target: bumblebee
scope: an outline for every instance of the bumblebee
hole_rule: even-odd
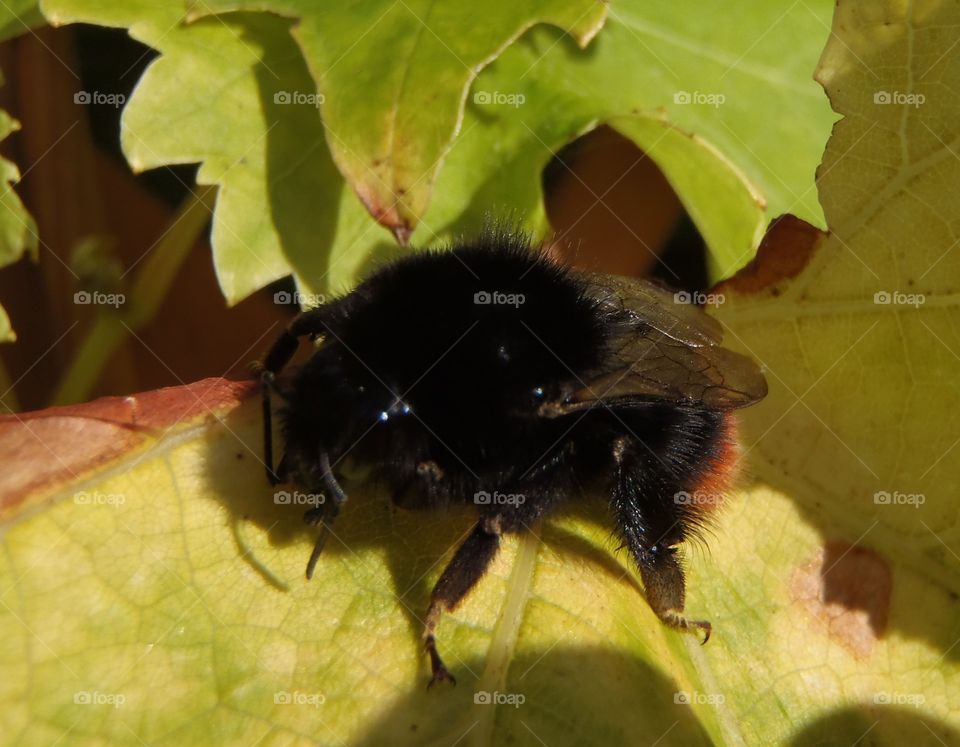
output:
[[[440,509],[456,502],[476,505],[477,522],[436,582],[424,621],[423,639],[434,682],[454,680],[439,655],[435,634],[442,612],[454,609],[487,571],[505,534],[519,532],[568,503],[598,492],[608,497],[612,525],[637,565],[649,605],[665,625],[710,635],[711,623],[685,617],[685,582],[678,549],[707,523],[713,501],[692,500],[690,496],[722,494],[736,462],[733,410],[758,402],[768,392],[764,377],[754,360],[722,347],[722,326],[700,309],[647,281],[577,271],[557,265],[533,248],[528,236],[502,229],[489,229],[476,239],[441,250],[415,252],[378,269],[354,290],[295,317],[258,365],[263,384],[265,461],[270,482],[289,481],[326,499],[304,517],[320,531],[306,570],[311,578],[330,528],[347,501],[339,469],[348,461],[360,466],[403,507]],[[279,396],[283,455],[275,472],[272,457],[271,392]],[[288,378],[277,379],[304,336],[317,344],[310,358]]]

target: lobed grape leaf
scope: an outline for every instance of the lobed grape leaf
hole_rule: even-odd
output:
[[[791,211],[817,224],[822,221],[811,179],[833,116],[810,75],[826,34],[831,3],[738,3],[736,8],[708,7],[691,14],[675,3],[624,0],[613,5],[605,29],[583,50],[555,27],[539,23],[503,50],[503,44],[540,17],[571,27],[581,43],[590,38],[601,18],[578,2],[529,7],[500,3],[481,12],[501,20],[499,44],[485,33],[447,44],[469,63],[465,69],[439,41],[451,39],[453,20],[480,11],[441,6],[427,23],[417,4],[399,4],[377,16],[377,2],[311,11],[290,0],[268,6],[300,19],[293,25],[268,13],[223,13],[184,25],[187,14],[178,4],[120,5],[104,0],[43,0],[43,10],[51,23],[89,22],[128,28],[134,37],[162,51],[134,93],[123,119],[123,146],[134,169],[202,160],[201,181],[223,185],[213,236],[216,270],[230,303],[292,271],[307,299],[349,289],[372,265],[401,251],[389,234],[364,215],[366,207],[415,246],[437,245],[478,229],[488,213],[512,215],[540,235],[546,231],[540,172],[561,147],[601,122],[610,122],[644,149],[664,170],[708,241],[716,278],[728,275],[750,259],[769,216]],[[191,5],[191,15],[268,5],[231,2]],[[418,31],[400,50],[380,37],[410,26]]]

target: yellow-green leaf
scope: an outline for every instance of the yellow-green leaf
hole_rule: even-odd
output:
[[[36,224],[12,187],[20,178],[20,172],[16,165],[7,159],[0,158],[0,268],[17,261],[25,253],[35,259],[38,248],[38,238]],[[10,4],[4,3],[0,9],[0,40],[4,40],[26,32],[43,22],[35,0],[11,0]],[[0,142],[21,126],[4,111],[0,110]],[[0,342],[15,340],[15,336],[6,312],[0,306]],[[0,74],[0,86],[4,82]]]
[[[736,559],[718,569],[728,600],[736,599],[736,640],[730,640],[730,657],[712,657],[716,676],[739,695],[727,704],[735,721],[751,724],[748,740],[853,743],[867,734],[877,744],[960,744],[960,645],[960,476],[955,448],[960,444],[960,257],[956,248],[958,208],[949,196],[960,182],[954,125],[960,102],[949,92],[960,83],[960,56],[946,30],[960,24],[960,9],[955,4],[841,1],[817,74],[841,119],[836,126],[819,173],[820,196],[832,234],[822,237],[787,220],[776,226],[753,268],[719,290],[728,296],[718,315],[741,346],[765,364],[771,392],[763,405],[744,413],[742,433],[754,476],[763,486],[749,492],[740,505],[742,522],[726,521],[730,536],[715,544],[723,557],[736,546]]]
[[[4,550],[0,571],[0,663],[6,673],[0,731],[23,743],[108,741],[112,744],[221,744],[234,742],[415,744],[452,742],[469,731],[468,743],[499,743],[506,733],[523,734],[528,727],[552,744],[592,735],[606,744],[636,737],[650,742],[667,732],[686,745],[709,743],[692,708],[674,702],[675,690],[695,691],[682,663],[698,644],[663,629],[645,605],[630,570],[611,556],[608,530],[580,515],[544,528],[542,537],[513,538],[468,603],[439,628],[443,647],[460,681],[457,689],[426,691],[427,672],[419,638],[420,619],[444,557],[474,522],[467,510],[440,514],[398,511],[382,495],[354,496],[310,584],[302,577],[313,534],[303,526],[296,492],[278,499],[265,479],[259,452],[259,407],[250,385],[208,380],[184,387],[0,420],[0,444],[19,467],[2,479]],[[485,691],[523,702],[507,709],[474,700]],[[604,715],[611,706],[623,715],[614,720]],[[677,682],[659,667],[682,674]]]
[[[228,302],[235,302],[283,274],[293,273],[304,293],[324,295],[353,287],[367,269],[399,251],[392,236],[368,216],[367,208],[402,235],[415,225],[411,245],[440,246],[458,234],[474,232],[489,213],[515,216],[541,237],[547,230],[542,197],[542,168],[569,142],[603,121],[618,127],[662,167],[708,243],[712,277],[721,278],[742,266],[752,255],[769,217],[788,210],[819,225],[822,219],[812,179],[833,117],[811,74],[828,30],[830,0],[801,4],[780,0],[760,6],[750,0],[698,8],[697,14],[670,0],[619,0],[611,6],[609,21],[585,50],[557,27],[573,28],[577,42],[587,41],[605,6],[576,0],[518,5],[498,1],[496,11],[439,4],[427,15],[419,4],[400,4],[379,15],[382,2],[351,3],[320,10],[292,0],[192,4],[193,13],[268,6],[301,19],[296,23],[265,13],[225,13],[183,26],[185,7],[174,3],[133,4],[94,0],[44,0],[43,9],[52,23],[84,22],[120,26],[162,53],[136,89],[123,117],[123,147],[134,169],[201,161],[200,180],[222,184],[213,235],[215,265]],[[500,22],[480,35],[471,25],[472,12]],[[536,24],[505,49],[506,39],[538,18],[554,22]],[[449,52],[484,63],[464,67]],[[395,43],[385,44],[382,36],[397,33]]]
[[[339,168],[375,218],[406,239],[426,209],[433,184],[447,150],[461,124],[468,89],[479,71],[526,30],[539,22],[557,25],[584,46],[599,30],[606,16],[606,5],[592,0],[543,0],[519,3],[496,0],[481,7],[458,3],[438,3],[431,0],[375,0],[322,9],[305,0],[202,0],[190,3],[192,12],[199,15],[240,9],[273,11],[299,20],[294,32],[323,98],[323,113],[331,149]]]

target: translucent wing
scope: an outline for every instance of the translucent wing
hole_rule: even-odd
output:
[[[613,331],[608,355],[600,368],[590,373],[583,386],[562,402],[544,404],[543,414],[555,416],[604,404],[610,405],[641,401],[661,400],[698,403],[712,409],[725,410],[747,406],[763,398],[767,392],[767,383],[757,364],[750,358],[722,347],[723,331],[721,325],[698,307],[678,301],[673,294],[644,281],[614,276],[587,274],[587,294],[598,302]]]
[[[611,275],[584,273],[587,284],[587,294],[598,301],[603,306],[605,311],[621,315],[627,320],[651,327],[674,340],[696,347],[721,344],[724,331],[719,323],[696,306],[678,302],[679,295],[644,280]]]

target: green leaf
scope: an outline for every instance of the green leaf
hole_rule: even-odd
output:
[[[10,39],[42,25],[44,20],[39,8],[37,0],[6,0],[0,10],[0,40]]]
[[[419,0],[398,3],[391,0],[345,3],[332,11],[301,0],[207,0],[189,3],[197,15],[234,10],[271,10],[300,20],[294,31],[324,101],[323,114],[333,155],[340,169],[374,217],[402,237],[407,236],[425,211],[437,172],[460,123],[467,91],[477,73],[529,27],[542,22],[558,25],[584,45],[597,33],[606,15],[606,5],[589,0],[545,0],[523,3],[497,1],[485,4],[482,10],[470,5]]]
[[[487,188],[484,198],[511,204],[514,183],[527,184],[530,194],[521,204],[540,202],[539,167],[564,144],[598,122],[608,122],[633,139],[665,172],[708,242],[716,278],[727,276],[750,259],[769,217],[790,212],[822,226],[812,178],[834,117],[811,75],[827,32],[830,2],[806,6],[771,3],[758,10],[755,3],[714,5],[691,15],[681,3],[622,3],[612,6],[610,19],[588,54],[581,54],[547,30],[536,30],[505,52],[476,82],[473,95],[493,91],[519,93],[525,97],[523,106],[475,106],[479,136],[487,138],[484,147],[502,160],[516,139],[517,169],[484,173],[502,192]],[[467,164],[454,160],[459,142],[449,157],[445,172],[462,172]],[[436,194],[458,193],[441,181]],[[471,131],[470,108],[461,139]],[[788,59],[781,52],[785,45],[796,51]]]
[[[774,14],[716,6],[691,15],[675,4],[645,4],[641,10],[624,1],[612,6],[609,21],[585,54],[549,28],[534,29],[500,55],[475,81],[458,137],[448,153],[428,210],[411,239],[413,245],[436,245],[477,232],[488,212],[515,214],[535,233],[545,232],[541,170],[561,147],[600,122],[607,122],[632,139],[663,169],[708,242],[714,278],[728,276],[749,260],[770,217],[790,210],[819,225],[823,219],[815,197],[812,177],[834,118],[811,74],[827,31],[829,2],[802,7],[785,2]],[[356,232],[336,237],[332,257],[354,257],[351,263],[331,261],[331,271],[320,282],[299,274],[312,292],[353,287],[369,267],[368,257],[390,256],[382,236],[373,230],[358,241]],[[722,105],[675,103],[674,95],[724,96]],[[787,58],[780,53],[785,45],[796,51]],[[665,33],[664,28],[682,29],[683,33]]]
[[[227,300],[233,302],[291,270],[305,293],[324,294],[350,289],[373,264],[398,253],[388,233],[367,219],[353,190],[380,200],[393,189],[387,208],[417,205],[414,245],[436,245],[477,229],[489,211],[512,213],[541,235],[546,230],[540,172],[556,151],[600,122],[609,122],[634,139],[664,170],[708,241],[715,277],[727,275],[748,260],[769,217],[791,209],[814,223],[822,220],[812,191],[812,175],[832,120],[826,101],[809,76],[826,32],[830,3],[716,6],[690,14],[674,3],[617,2],[606,27],[585,52],[550,26],[539,25],[503,51],[474,81],[455,140],[449,141],[463,88],[472,76],[457,62],[454,74],[430,85],[415,84],[431,54],[450,55],[413,16],[417,8],[398,5],[337,62],[345,47],[372,24],[358,25],[356,9],[307,13],[293,30],[306,59],[300,62],[284,21],[264,13],[228,13],[183,27],[177,6],[132,6],[86,0],[46,0],[44,10],[53,23],[93,22],[130,28],[132,35],[163,52],[134,93],[123,122],[124,147],[134,168],[203,160],[202,180],[224,184],[214,229],[215,263]],[[400,23],[415,22],[422,32],[409,51],[411,76],[398,83],[397,49],[379,38]],[[468,34],[461,43],[479,49],[490,40]],[[318,89],[323,96],[324,128],[314,115]],[[329,149],[354,189],[344,187],[328,153]],[[446,105],[422,105],[440,90]],[[690,104],[675,103],[674,96],[690,93]],[[290,1],[281,10],[294,15],[297,7]]]
[[[12,187],[20,179],[20,172],[16,165],[6,159],[0,158],[0,268],[16,262],[25,253],[35,259],[38,251],[38,239],[36,225]],[[0,41],[13,37],[41,24],[42,20],[35,0],[15,0],[0,7]],[[4,140],[9,134],[19,129],[19,123],[0,109],[0,141]],[[14,341],[16,337],[6,313],[0,306],[0,342]],[[0,86],[4,82],[0,74]]]
[[[810,76],[825,33],[831,3],[821,2],[812,8],[774,3],[758,8],[751,2],[738,9],[720,5],[693,15],[677,3],[622,3],[612,7],[610,23],[586,55],[543,27],[529,34],[542,40],[529,55],[509,48],[497,63],[496,88],[483,73],[474,86],[474,98],[492,119],[490,148],[509,141],[515,128],[528,148],[552,151],[593,123],[636,111],[700,136],[704,153],[681,158],[669,143],[658,150],[659,138],[638,138],[665,169],[716,168],[718,157],[743,184],[735,189],[755,192],[750,209],[740,215],[740,235],[723,233],[709,219],[701,222],[719,256],[718,271],[735,271],[750,256],[763,225],[762,210],[767,199],[774,214],[791,211],[818,223],[822,221],[811,178],[832,119],[826,102]],[[444,45],[431,29],[452,27],[447,19],[422,16],[407,6],[399,7],[370,27],[368,14],[364,22],[297,10],[297,3],[239,3],[229,0],[213,5],[214,9],[269,8],[304,17],[297,35],[324,98],[324,117],[338,164],[375,215],[390,226],[410,225],[423,214],[436,167],[442,159],[448,138],[430,139],[436,131],[435,79],[417,91],[416,78],[397,81],[391,65],[369,61],[398,56],[396,45],[385,44],[378,34],[392,32],[398,19],[424,33],[408,35],[414,48],[425,40]],[[714,194],[727,195],[727,184],[713,184],[713,195],[678,181],[688,206],[717,203]],[[393,138],[393,129],[404,117],[406,100],[418,110],[405,137]],[[371,88],[356,84],[356,70],[391,71]],[[541,84],[536,96],[523,93],[528,75]],[[493,114],[520,99],[515,117]],[[445,59],[452,49],[427,45],[429,50]],[[564,140],[545,140],[542,136],[562,128]],[[344,52],[361,31],[373,28],[359,43]],[[424,145],[425,158],[405,151]],[[527,143],[527,129],[538,135],[539,142]],[[782,54],[784,44],[797,51],[787,58]],[[509,75],[514,56],[521,63]],[[708,208],[692,209],[699,218]],[[470,126],[469,111],[462,132]]]
[[[607,110],[620,114],[635,109],[648,116],[660,116],[678,128],[699,138],[733,166],[774,216],[789,212],[822,227],[823,220],[812,178],[834,119],[822,92],[812,79],[817,57],[829,33],[831,2],[794,3],[786,2],[755,3],[748,0],[707,6],[692,14],[685,4],[660,0],[656,2],[614,4],[605,39],[608,47],[594,68],[583,64],[584,74],[565,78],[568,88],[592,90],[606,82],[599,97]],[[641,74],[618,79],[618,72],[626,67]],[[694,191],[689,201],[708,201],[707,195]]]
[[[109,4],[97,10],[82,2],[47,3],[44,9],[53,24],[87,21],[130,27],[131,36],[163,52],[144,73],[122,115],[122,146],[133,169],[138,171],[166,164],[202,162],[197,182],[220,185],[212,230],[214,259],[220,285],[229,303],[236,302],[317,255],[316,248],[329,243],[336,224],[336,212],[329,207],[337,203],[342,183],[326,149],[322,125],[315,106],[277,106],[273,97],[283,90],[308,90],[313,84],[288,30],[290,21],[264,14],[238,14],[201,20],[184,29],[177,24],[181,12],[174,6],[157,6],[133,12],[125,5]]]
[[[785,220],[768,237],[779,252],[761,250],[754,267],[718,290],[728,295],[719,315],[741,346],[765,364],[771,393],[763,404],[744,413],[742,433],[755,477],[764,484],[746,498],[741,511],[776,516],[789,498],[790,516],[740,544],[741,564],[720,570],[730,595],[740,595],[735,648],[743,653],[750,644],[768,649],[763,657],[715,663],[715,674],[738,696],[731,715],[736,721],[763,724],[762,737],[769,741],[854,743],[879,719],[887,731],[869,737],[878,744],[960,744],[960,715],[954,695],[960,686],[957,640],[960,635],[960,478],[954,450],[960,441],[960,299],[957,292],[960,263],[956,250],[957,208],[944,189],[960,180],[954,125],[960,104],[948,91],[960,82],[960,56],[943,30],[960,22],[957,5],[916,6],[895,2],[867,4],[841,0],[817,74],[841,119],[835,127],[819,173],[820,196],[832,234],[809,241],[811,233]],[[804,713],[817,716],[794,737]]]

